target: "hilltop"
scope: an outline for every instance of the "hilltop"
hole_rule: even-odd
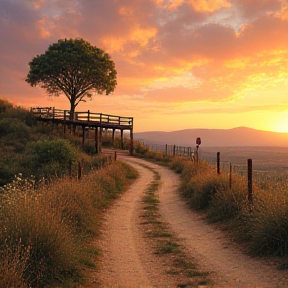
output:
[[[169,132],[159,131],[151,131],[134,133],[134,138],[143,141],[148,144],[175,144],[181,146],[194,146],[197,137],[201,137],[202,142],[201,147],[207,147],[250,146],[267,146],[288,147],[288,133],[282,133],[258,130],[245,127],[238,127],[231,129],[189,129]]]

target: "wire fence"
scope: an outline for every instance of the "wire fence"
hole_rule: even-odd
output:
[[[191,147],[174,145],[166,144],[146,144],[146,147],[151,151],[161,152],[165,155],[176,156],[186,156],[190,157],[195,153],[193,149]]]
[[[251,179],[248,179],[249,174],[248,159],[245,165],[234,164],[229,161],[220,161],[219,157],[219,163],[217,163],[217,152],[214,157],[210,155],[208,156],[202,154],[198,155],[198,150],[194,148],[167,144],[150,144],[150,143],[145,146],[150,149],[148,150],[161,152],[165,155],[176,156],[188,156],[191,161],[195,160],[195,157],[199,156],[199,160],[200,159],[209,163],[210,164],[215,166],[215,170],[221,173],[225,173],[230,179],[234,176],[238,176],[247,179],[247,184],[250,180],[251,184],[256,184],[261,187],[276,187],[280,185],[284,185],[288,187],[288,167],[279,167],[273,170],[268,169],[266,170],[253,169],[252,162],[253,159],[251,159]]]
[[[288,188],[288,167],[280,167],[277,169],[272,170],[266,169],[268,170],[262,170],[254,169],[251,166],[252,170],[252,176],[251,180],[253,184],[257,184],[260,187],[265,188],[269,187],[274,188],[278,187],[280,185]],[[228,177],[237,176],[245,178],[249,182],[248,175],[248,158],[246,165],[242,165],[234,164],[228,161],[219,161],[219,166],[217,169],[217,157],[211,157],[207,158],[203,157],[202,159],[210,164],[215,166],[215,170],[219,169],[220,173],[225,173]]]

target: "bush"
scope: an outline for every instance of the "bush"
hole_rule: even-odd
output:
[[[238,177],[234,177],[233,180],[232,190],[226,186],[221,188],[212,196],[212,200],[210,203],[208,214],[208,217],[212,222],[223,221],[227,222],[237,217],[247,204],[247,182],[242,178]]]
[[[191,165],[192,162],[188,160],[186,159],[188,158],[178,157],[174,157],[169,165],[170,169],[174,170],[176,173],[181,174],[186,168],[187,170],[187,166]]]
[[[21,138],[21,141],[30,139],[30,127],[29,127],[24,123],[18,119],[16,118],[5,118],[0,121],[0,133],[1,137],[9,135],[12,139],[16,139],[19,141]]]
[[[35,157],[33,162],[36,172],[38,169],[38,176],[43,176],[47,177],[50,175],[62,176],[69,168],[71,164],[77,160],[77,155],[78,151],[68,141],[61,139],[57,139],[53,140],[40,140],[36,142],[31,144],[30,150],[30,154]]]
[[[227,178],[224,176],[216,174],[216,171],[212,171],[212,173],[207,173],[203,175],[199,174],[192,178],[189,183],[189,187],[191,187],[189,200],[191,207],[201,210],[208,208],[214,196],[218,191],[223,189],[227,189]]]
[[[138,141],[135,143],[134,141],[134,145],[135,151],[136,153],[142,155],[147,154],[147,153],[149,150],[148,146],[143,143],[143,142]]]

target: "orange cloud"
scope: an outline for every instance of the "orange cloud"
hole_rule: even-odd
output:
[[[214,12],[219,10],[223,8],[230,8],[231,6],[230,1],[228,0],[188,0],[188,2],[192,5],[195,10],[195,11],[204,12]]]

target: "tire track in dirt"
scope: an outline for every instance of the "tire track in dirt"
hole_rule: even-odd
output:
[[[86,286],[87,288],[94,287],[140,288],[141,287],[178,287],[171,283],[169,277],[165,272],[160,259],[153,253],[153,249],[149,246],[145,240],[145,234],[141,230],[141,221],[140,216],[142,209],[142,198],[147,187],[153,180],[153,173],[147,169],[131,162],[129,158],[125,158],[125,161],[137,169],[140,176],[135,182],[105,213],[102,234],[97,244],[100,247],[102,256],[98,264],[99,268],[92,281],[93,286]]]
[[[140,172],[140,177],[106,213],[104,223],[105,228],[99,244],[102,249],[103,255],[100,265],[100,269],[95,275],[94,288],[97,283],[97,287],[144,287],[178,287],[165,273],[161,260],[157,258],[145,240],[145,235],[141,231],[140,219],[141,203],[144,191],[153,179],[153,173],[139,165],[144,164],[153,168],[161,174],[161,184],[158,192],[160,201],[159,209],[164,221],[168,223],[170,227],[180,240],[181,244],[185,246],[187,254],[197,262],[203,270],[210,271],[212,280],[215,288],[288,288],[288,278],[287,271],[279,271],[266,259],[266,263],[262,260],[252,258],[242,253],[235,244],[228,240],[223,232],[217,229],[212,225],[208,225],[203,216],[190,210],[180,196],[178,192],[179,184],[179,175],[164,167],[139,159],[119,155],[119,158],[135,167]]]

